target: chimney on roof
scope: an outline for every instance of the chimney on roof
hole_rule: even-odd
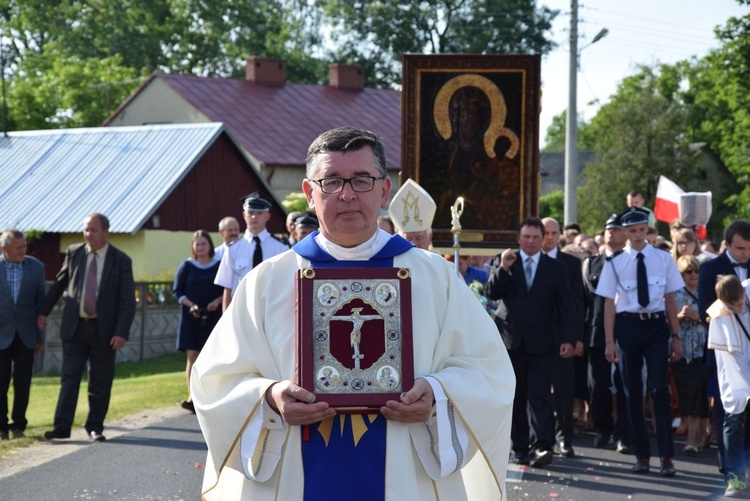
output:
[[[364,88],[364,74],[363,67],[358,65],[329,64],[329,85],[338,89],[361,90]]]
[[[246,81],[260,84],[275,85],[283,85],[285,81],[285,61],[280,59],[252,56],[246,59]]]

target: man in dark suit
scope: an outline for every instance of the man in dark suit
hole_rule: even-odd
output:
[[[520,253],[507,248],[495,261],[486,289],[487,296],[492,299],[502,299],[508,312],[501,334],[511,359],[517,380],[513,412],[511,437],[513,454],[511,462],[539,467],[551,464],[554,438],[552,404],[550,391],[554,357],[559,356],[566,358],[573,357],[580,327],[577,321],[571,285],[565,264],[540,253],[545,227],[539,218],[532,217],[522,220],[519,236]],[[530,434],[526,403],[531,406],[532,428]]]
[[[2,251],[0,258],[0,440],[6,440],[11,436],[15,438],[22,438],[27,424],[26,411],[28,406],[33,369],[34,353],[44,349],[44,333],[38,326],[38,320],[44,300],[44,266],[39,260],[25,255],[27,246],[24,234],[17,229],[8,229],[0,235],[0,247]],[[12,415],[13,423],[8,423],[8,403],[7,394],[12,376],[13,380],[14,396]]]
[[[89,411],[85,425],[89,437],[95,441],[104,441],[103,424],[108,408],[114,374],[116,351],[125,345],[135,313],[135,294],[131,260],[126,254],[108,243],[109,220],[103,214],[93,213],[84,219],[84,242],[69,247],[62,267],[47,294],[42,313],[46,317],[66,290],[67,294],[61,323],[60,336],[63,343],[63,362],[60,392],[54,422],[54,429],[45,433],[47,439],[70,438],[82,374],[87,362],[89,363],[89,380],[88,389]]]
[[[574,457],[575,453],[572,444],[574,429],[573,407],[574,401],[575,375],[574,358],[554,357],[553,380],[556,443],[555,452],[566,457]],[[575,356],[583,356],[583,322],[586,298],[584,291],[581,260],[576,256],[561,251],[558,247],[561,233],[559,224],[554,218],[543,218],[542,222],[545,230],[542,245],[542,251],[548,256],[565,264],[575,306],[577,325],[576,331]]]
[[[724,242],[727,249],[717,257],[702,263],[699,270],[698,295],[699,316],[704,323],[708,324],[706,310],[717,298],[715,290],[717,277],[721,275],[736,275],[742,281],[749,279],[748,268],[750,261],[750,222],[742,220],[736,220],[729,224],[724,233]],[[722,427],[731,431],[743,430],[742,424],[732,423],[727,428],[725,424],[725,413],[720,399],[715,397],[716,420],[718,431],[718,464],[720,472],[725,473],[725,453],[727,436],[722,433]],[[715,357],[713,350],[706,350],[706,364],[711,371],[710,378],[714,379],[718,386]],[[750,426],[746,423],[744,427],[746,437],[750,437]],[[742,437],[733,436],[730,432],[731,439],[742,444]],[[740,419],[730,415],[730,421]]]

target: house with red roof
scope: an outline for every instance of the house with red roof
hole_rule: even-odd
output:
[[[160,124],[221,122],[247,155],[251,163],[278,199],[283,200],[290,192],[301,192],[307,148],[320,133],[339,126],[350,125],[372,130],[382,137],[386,146],[388,172],[395,186],[399,185],[398,175],[401,168],[401,119],[400,92],[396,90],[365,88],[362,67],[337,64],[329,65],[329,84],[323,85],[290,83],[285,81],[285,61],[278,59],[250,57],[247,62],[245,79],[201,77],[192,75],[178,75],[156,72],[102,124],[109,127]]]

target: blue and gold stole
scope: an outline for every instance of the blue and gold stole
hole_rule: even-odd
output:
[[[301,449],[304,472],[304,501],[328,501],[332,499],[367,501],[383,501],[385,497],[386,434],[387,424],[386,419],[376,411],[371,414],[340,414],[316,424],[302,427],[302,442]],[[316,231],[293,247],[294,252],[310,261],[312,267],[327,268],[361,268],[392,267],[394,257],[408,251],[414,245],[395,234],[379,252],[366,261],[339,261],[322,249],[315,241]]]

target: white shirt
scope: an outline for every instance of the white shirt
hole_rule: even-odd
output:
[[[79,309],[79,316],[85,318],[89,317],[88,313],[85,312],[83,299],[86,293],[86,277],[91,261],[93,258],[93,254],[96,254],[97,266],[97,285],[96,296],[98,299],[98,291],[101,281],[106,255],[109,247],[109,243],[106,243],[102,248],[97,251],[92,252],[88,245],[85,246],[86,252],[86,265],[84,269],[83,283],[84,287],[82,288]]]
[[[519,253],[521,260],[522,267],[524,271],[524,275],[526,273],[527,259],[530,257],[532,261],[531,270],[531,281],[527,285],[529,288],[533,282],[536,272],[541,254],[541,252],[537,252],[534,256],[528,256],[522,249]]]
[[[750,395],[750,343],[735,317],[718,299],[714,304],[710,306],[707,312],[711,318],[708,335],[708,348],[715,350],[719,387],[722,403],[726,412],[730,414],[740,414],[745,411]],[[750,310],[746,306],[738,316],[746,329],[750,330]],[[743,281],[746,302],[750,300],[750,281]]]
[[[214,283],[225,288],[231,288],[233,296],[242,278],[253,268],[253,258],[256,244],[253,239],[255,235],[247,231],[243,237],[234,242],[223,255]],[[289,249],[286,245],[274,238],[266,229],[258,234],[264,261]]]
[[[729,252],[727,252],[727,256],[730,262],[734,268],[735,273],[742,282],[748,279],[748,269],[743,267],[734,266],[740,262],[733,258]]]
[[[661,312],[665,311],[664,298],[665,294],[672,293],[684,286],[684,281],[677,268],[670,253],[665,252],[646,244],[642,251],[648,279],[649,303],[644,309],[638,302],[637,281],[637,256],[639,252],[628,245],[619,258],[611,261],[612,266],[604,266],[596,291],[597,295],[615,300],[616,312],[647,313]]]
[[[225,243],[222,243],[222,244],[216,247],[215,246],[214,253],[215,251],[214,258],[215,260],[220,261],[222,260],[223,255],[228,247],[230,246]]]

